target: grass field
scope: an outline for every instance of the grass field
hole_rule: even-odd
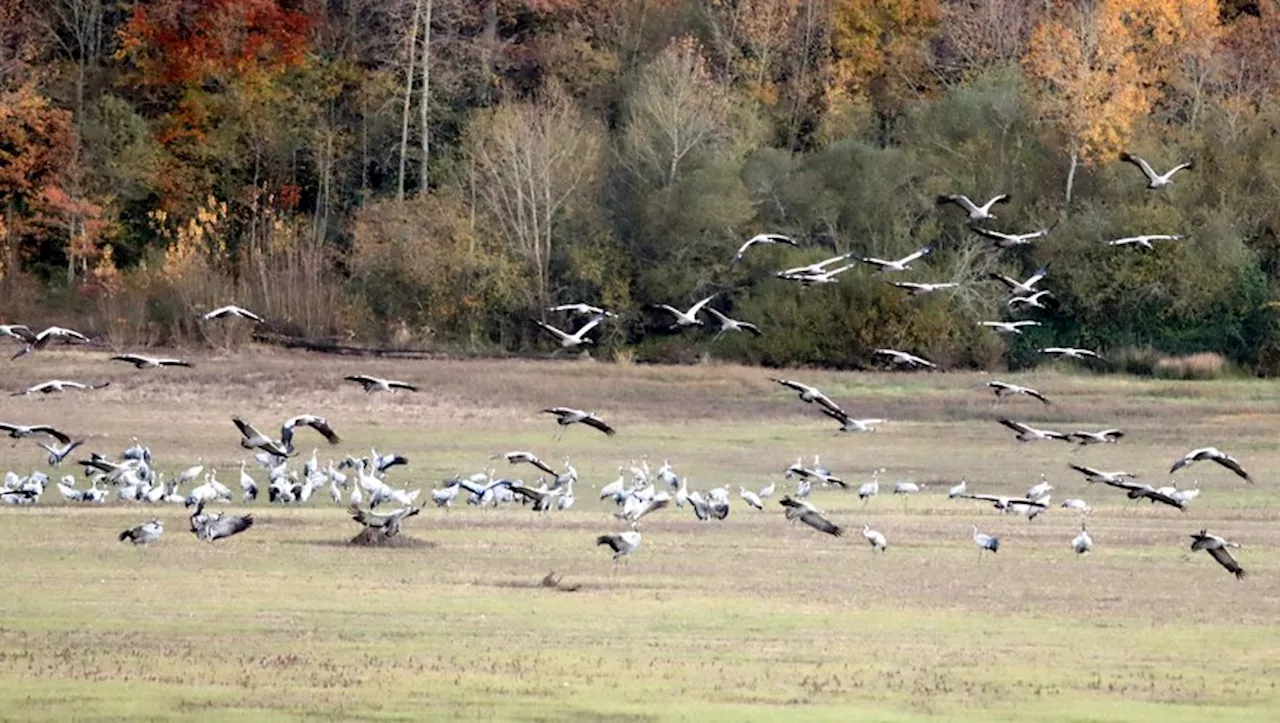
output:
[[[1280,385],[1262,381],[1160,382],[1043,372],[1002,378],[1040,388],[1056,402],[1009,401],[996,410],[979,374],[874,375],[792,370],[786,376],[818,385],[855,414],[891,419],[874,434],[844,435],[758,369],[714,365],[676,368],[565,362],[382,362],[249,350],[238,356],[195,358],[196,369],[136,372],[95,354],[50,351],[4,366],[7,390],[55,377],[113,383],[97,393],[0,400],[0,420],[50,423],[90,439],[85,449],[118,455],[135,435],[153,448],[159,469],[171,473],[204,458],[233,489],[241,453],[230,415],[241,414],[267,430],[296,412],[325,414],[345,440],[320,457],[394,449],[412,461],[391,483],[434,488],[444,476],[483,470],[493,453],[528,448],[556,465],[568,454],[582,475],[575,509],[538,516],[522,508],[426,510],[404,528],[421,546],[383,551],[346,546],[358,528],[326,498],[296,509],[253,504],[256,526],[215,546],[195,541],[178,507],[64,507],[52,487],[36,508],[0,508],[0,552],[6,579],[0,601],[0,719],[45,719],[624,720],[1273,721],[1280,717],[1280,563],[1280,506],[1271,472],[1280,462]],[[669,460],[694,488],[764,486],[798,456],[813,456],[855,483],[884,466],[884,486],[906,479],[937,483],[908,501],[883,493],[864,507],[852,492],[815,491],[813,501],[849,531],[839,540],[787,523],[776,503],[761,513],[737,504],[725,523],[698,523],[688,510],[666,509],[642,521],[643,546],[616,574],[594,535],[625,529],[593,492],[630,459]],[[1186,511],[1129,502],[1117,491],[1085,484],[1066,462],[1133,471],[1152,484],[1168,484],[1168,465],[1188,450],[1212,443],[1237,456],[1258,480],[1252,486],[1205,462],[1179,473],[1180,484],[1201,480],[1203,493]],[[1055,486],[1054,499],[1085,497],[1095,554],[1078,559],[1068,547],[1081,518],[1060,508],[1034,521],[945,496],[946,485],[966,476],[971,490],[1021,495],[1044,472]],[[1020,444],[992,420],[1004,415],[1057,428],[1123,427],[1122,443],[1079,450],[1060,443]],[[1188,557],[1189,533],[1203,527],[1245,544],[1236,554],[1250,576],[1238,582],[1203,553]],[[555,403],[594,409],[620,429],[615,439],[579,428],[554,441],[555,424],[536,410]],[[421,383],[418,395],[366,395],[340,378],[361,371]],[[26,440],[0,447],[0,471],[45,469],[42,450]],[[166,535],[148,550],[116,542],[118,531],[157,515],[166,522]],[[979,560],[969,524],[1002,537],[1001,553]],[[874,556],[858,534],[864,520],[889,537],[889,553]],[[553,569],[579,589],[566,593],[537,585]]]

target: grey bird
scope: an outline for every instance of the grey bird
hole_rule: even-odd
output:
[[[1237,579],[1242,579],[1246,576],[1246,572],[1233,557],[1228,548],[1233,547],[1242,547],[1239,543],[1230,542],[1222,537],[1208,533],[1207,530],[1202,529],[1199,533],[1192,533],[1193,542],[1190,549],[1194,551],[1204,550],[1228,571],[1235,575]]]
[[[353,520],[359,522],[367,528],[379,529],[386,538],[393,537],[399,533],[404,520],[420,513],[421,509],[417,507],[404,507],[388,513],[375,512],[371,510],[363,510],[353,504],[348,508]]]
[[[227,516],[219,512],[211,515],[203,515],[204,502],[200,501],[196,510],[191,516],[191,531],[195,534],[197,539],[211,542],[236,535],[250,528],[254,523],[253,515],[233,516]]]
[[[616,430],[593,413],[568,407],[554,407],[540,410],[544,413],[552,414],[557,416],[557,424],[562,428],[576,423],[580,423],[598,430],[609,436],[615,436]]]
[[[158,539],[163,534],[163,524],[158,518],[128,529],[120,533],[118,537],[119,541],[128,541],[135,545],[145,546]]]
[[[136,369],[151,369],[171,366],[191,368],[193,365],[181,359],[164,357],[152,357],[136,354],[122,354],[122,355],[111,356],[111,360],[125,362],[134,365]]]
[[[616,568],[620,560],[632,554],[640,545],[642,541],[641,532],[634,530],[624,532],[599,535],[596,539],[597,546],[604,545],[609,547],[613,552],[613,561]]]
[[[820,532],[837,537],[843,536],[843,528],[827,519],[815,508],[807,502],[793,500],[790,496],[782,498],[779,502],[783,507],[788,508],[788,518],[799,521]]]

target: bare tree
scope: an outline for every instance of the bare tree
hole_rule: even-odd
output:
[[[1031,33],[1044,11],[1043,5],[1022,0],[949,0],[941,5],[942,19],[939,25],[945,50],[944,58],[950,57],[950,63],[943,61],[957,77],[971,76],[993,67],[1016,63],[1026,51]]]
[[[403,200],[405,196],[405,181],[410,121],[410,113],[414,80],[414,68],[415,54],[417,47],[417,34],[422,8],[423,0],[415,0],[410,27],[408,45],[409,54],[406,68],[401,133],[397,190],[397,200]]]
[[[488,212],[511,247],[532,266],[536,275],[537,304],[545,306],[549,296],[549,264],[557,236],[555,225],[568,205],[580,194],[596,173],[604,141],[602,129],[583,115],[566,95],[554,86],[544,90],[537,102],[501,105],[477,119],[468,141],[468,150],[475,167],[477,200]]]
[[[637,85],[627,102],[626,132],[624,138],[626,161],[635,173],[659,186],[670,185],[676,180],[681,162],[694,150],[712,144],[725,137],[729,105],[726,90],[715,82],[697,45],[691,38],[684,38],[669,45],[641,74]]]
[[[102,0],[50,0],[42,5],[44,13],[42,17],[55,46],[75,64],[74,106],[78,146],[79,142],[79,125],[84,112],[85,90],[91,72],[98,68],[104,45],[104,6]]]
[[[430,92],[431,88],[430,81],[433,0],[425,0],[421,54],[421,76],[420,119],[420,169],[419,194],[427,193],[429,180],[429,155],[430,147],[429,112],[431,97]]]

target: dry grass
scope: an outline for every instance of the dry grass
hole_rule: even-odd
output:
[[[522,447],[555,462],[570,453],[585,482],[574,510],[540,517],[523,510],[430,509],[406,522],[406,533],[426,545],[384,550],[348,546],[356,526],[326,500],[293,510],[257,505],[253,530],[213,547],[193,540],[178,509],[42,507],[0,510],[0,559],[6,559],[6,593],[0,600],[0,698],[7,716],[24,719],[109,718],[393,718],[822,720],[1275,720],[1280,699],[1274,686],[1280,653],[1280,567],[1269,554],[1280,544],[1280,514],[1268,474],[1280,461],[1274,440],[1280,387],[1246,380],[1200,383],[1028,374],[1009,378],[1050,394],[1053,406],[1017,400],[994,409],[980,374],[902,375],[787,371],[786,376],[817,384],[858,414],[893,419],[875,434],[843,436],[759,369],[714,365],[675,368],[593,363],[359,361],[255,350],[235,358],[200,357],[192,371],[133,372],[84,353],[43,353],[5,367],[12,388],[55,377],[113,381],[98,394],[8,400],[0,418],[27,423],[48,421],[91,436],[88,449],[117,453],[134,433],[151,444],[166,472],[204,456],[231,482],[240,457],[229,415],[241,414],[265,427],[302,410],[328,415],[345,443],[322,454],[395,449],[412,460],[392,481],[413,486],[484,467],[493,453]],[[820,491],[814,500],[850,531],[839,541],[740,506],[724,524],[700,525],[686,511],[668,510],[644,520],[642,548],[616,574],[592,537],[620,527],[589,489],[611,481],[628,458],[670,459],[695,488],[765,485],[798,455],[814,455],[850,480],[864,481],[872,468],[887,467],[885,478],[938,481],[910,501],[882,494],[864,508],[852,494]],[[1117,493],[1087,486],[1064,466],[1070,461],[1135,472],[1160,485],[1173,458],[1201,444],[1216,444],[1239,456],[1260,480],[1252,488],[1217,467],[1192,467],[1179,481],[1201,480],[1204,492],[1187,513],[1129,502]],[[966,474],[972,488],[1017,494],[1047,472],[1059,498],[1081,495],[1091,502],[1096,554],[1079,560],[1068,549],[1080,519],[1057,509],[1034,523],[946,497],[939,485]],[[1061,427],[1121,426],[1129,433],[1120,445],[1074,451],[1063,444],[1017,444],[992,419],[1005,415]],[[1203,554],[1185,559],[1187,533],[1205,526],[1240,541],[1249,579],[1238,583]],[[580,428],[553,442],[554,424],[536,410],[555,403],[595,408],[621,430],[613,440]],[[338,380],[359,371],[421,383],[419,395],[368,395]],[[116,532],[156,513],[167,521],[164,539],[139,551],[113,541]],[[0,450],[0,470],[42,467],[41,451],[26,442]],[[1003,538],[1000,554],[980,561],[969,538],[970,522]],[[864,520],[889,537],[889,553],[873,556],[858,533]]]
[[[1204,352],[1185,356],[1168,357],[1162,359],[1155,365],[1155,376],[1164,379],[1195,380],[1210,380],[1222,377],[1227,367],[1226,359],[1218,353]]]

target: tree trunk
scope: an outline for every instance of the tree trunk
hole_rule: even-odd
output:
[[[414,63],[417,46],[417,32],[422,4],[422,0],[415,0],[409,40],[409,58],[405,78],[404,101],[403,105],[397,195],[397,200],[403,200],[405,196],[405,178],[406,172],[410,114],[414,76]]]
[[[478,82],[477,95],[480,106],[488,106],[492,99],[492,81],[497,37],[498,15],[497,0],[487,0],[484,10],[484,25],[481,36],[481,64]]]
[[[363,205],[367,201],[370,194],[369,189],[369,139],[368,102],[367,89],[361,87],[361,108],[360,125],[361,149],[360,196],[360,204]]]
[[[1075,177],[1078,166],[1079,157],[1077,152],[1072,151],[1070,158],[1070,166],[1066,184],[1065,197],[1066,212],[1069,213],[1072,201]]]
[[[426,194],[429,186],[429,162],[430,140],[429,124],[430,92],[430,53],[433,0],[426,0],[425,14],[423,24],[423,34],[421,54],[421,76],[422,88],[420,102],[420,177],[418,195]]]

